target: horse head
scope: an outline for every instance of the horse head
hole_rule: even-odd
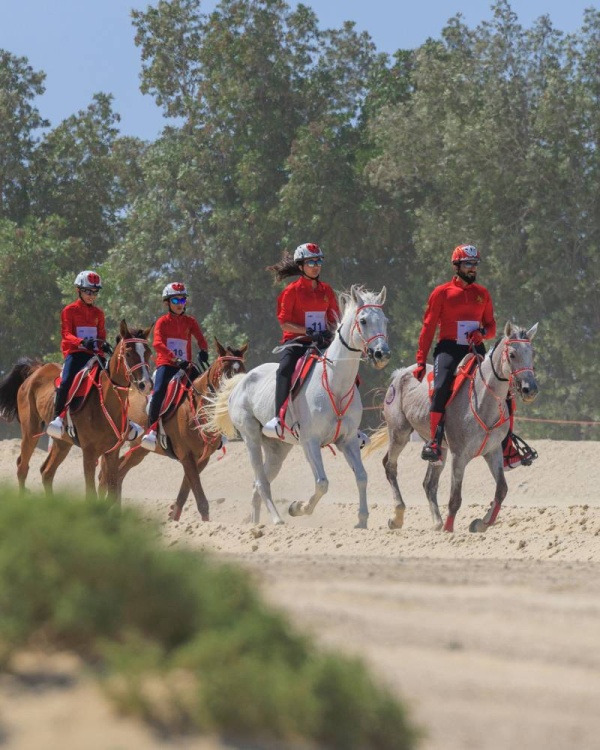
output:
[[[501,353],[502,373],[514,386],[526,404],[534,401],[538,394],[538,386],[536,381],[533,362],[534,356],[532,340],[537,331],[537,323],[528,331],[507,321],[504,331],[504,335],[501,344],[503,348]]]
[[[386,290],[385,285],[379,294],[365,290],[357,285],[352,285],[340,326],[339,331],[345,330],[347,334],[348,348],[361,352],[375,369],[383,369],[389,361],[391,356],[387,338],[387,318],[383,312],[383,306],[386,296]]]
[[[242,374],[246,372],[244,358],[248,348],[248,343],[237,349],[227,346],[223,346],[216,337],[214,339],[217,356],[206,372],[200,377],[211,390],[216,390],[222,380],[230,378],[238,374]]]
[[[152,326],[145,329],[130,330],[124,318],[120,324],[120,332],[116,339],[117,345],[111,358],[116,360],[116,372],[123,370],[127,384],[135,387],[143,394],[149,393],[152,389],[152,381],[149,368],[152,352],[148,339]]]

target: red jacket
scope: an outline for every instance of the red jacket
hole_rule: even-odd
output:
[[[61,313],[61,350],[65,358],[69,355],[78,351],[82,351],[81,343],[84,338],[91,337],[106,340],[105,319],[103,311],[94,305],[89,305],[79,299],[64,308]]]
[[[340,313],[336,296],[333,290],[328,284],[318,281],[315,289],[312,288],[312,280],[302,277],[286,287],[279,296],[277,302],[277,316],[280,324],[291,323],[307,328],[311,327],[317,330],[324,330],[328,325],[333,325],[339,319]],[[283,331],[282,342],[295,338],[299,334]]]
[[[208,344],[197,321],[194,317],[185,314],[177,315],[169,312],[158,319],[154,328],[153,344],[157,355],[156,360],[156,366],[173,365],[176,358],[192,360],[191,336],[194,336],[200,349],[208,350]]]
[[[466,334],[477,328],[485,328],[484,339],[493,338],[496,334],[496,325],[491,298],[487,289],[477,283],[467,284],[456,275],[451,281],[436,287],[430,295],[423,319],[423,325],[419,339],[416,362],[425,362],[437,329],[439,325],[438,341],[451,340],[461,344],[467,344]]]

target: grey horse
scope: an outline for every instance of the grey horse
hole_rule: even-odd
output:
[[[502,442],[509,430],[509,418],[506,400],[510,390],[517,392],[525,403],[532,402],[538,396],[538,387],[534,373],[532,340],[537,330],[537,323],[527,331],[508,322],[505,327],[503,334],[476,369],[470,381],[464,383],[446,409],[446,439],[442,451],[442,460],[436,464],[429,464],[423,484],[429,503],[435,529],[453,532],[454,520],[462,502],[461,489],[466,466],[474,458],[480,455],[484,458],[496,483],[496,492],[490,507],[483,519],[475,519],[470,526],[471,532],[484,532],[494,523],[507,492],[507,484],[504,476]],[[387,522],[390,528],[397,529],[403,527],[405,506],[397,481],[397,464],[399,455],[409,440],[411,433],[415,429],[425,440],[429,435],[429,399],[427,379],[420,383],[412,375],[415,365],[394,371],[386,394],[383,411],[386,424],[373,435],[368,453],[388,442],[388,450],[383,460],[386,476],[392,488],[395,505],[395,516]],[[446,462],[448,450],[452,457],[452,475],[448,517],[444,525],[438,506],[437,493],[440,476]]]

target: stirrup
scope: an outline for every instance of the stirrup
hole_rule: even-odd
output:
[[[509,432],[507,436],[507,442],[503,461],[505,469],[511,469],[516,468],[521,465],[524,466],[530,466],[534,460],[538,458],[538,454],[536,450],[531,447],[515,433]]]
[[[129,431],[127,435],[127,441],[133,441],[144,433],[144,428],[135,422],[131,420],[129,422]]]
[[[278,416],[274,417],[265,424],[262,429],[262,433],[266,436],[270,438],[276,438],[283,439],[283,428],[281,424],[280,420]]]
[[[64,436],[64,424],[62,416],[57,416],[48,424],[46,428],[46,432],[51,438],[56,439],[62,439]]]
[[[371,440],[369,436],[365,433],[359,430],[357,431],[357,435],[359,442],[359,446],[361,450],[365,447],[370,444]]]
[[[421,459],[436,463],[441,461],[441,451],[435,440],[428,440],[423,446],[421,454]]]
[[[145,434],[141,442],[141,447],[149,451],[155,451],[157,443],[157,438],[155,430],[151,430],[146,434]]]

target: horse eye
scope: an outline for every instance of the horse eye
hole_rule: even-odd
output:
[[[510,352],[509,355],[509,356],[511,359],[515,359],[516,356],[514,352]]]
[[[359,317],[359,324],[362,326],[366,324],[366,319],[365,317],[361,317],[360,319]]]

